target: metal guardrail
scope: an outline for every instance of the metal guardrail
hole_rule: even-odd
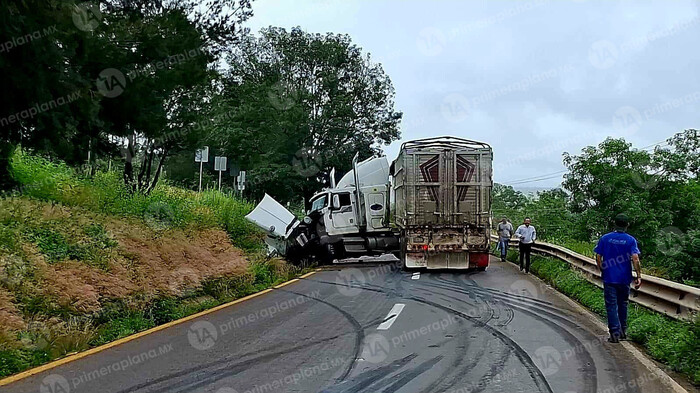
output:
[[[638,290],[632,289],[630,300],[675,319],[692,320],[700,313],[700,289],[653,276],[643,274],[642,285]],[[542,242],[536,242],[531,250],[536,253],[556,258],[566,262],[581,272],[588,281],[602,288],[601,273],[594,259],[585,256],[560,246]],[[518,240],[510,240],[510,246],[518,248]],[[497,235],[491,235],[492,240],[498,241]]]

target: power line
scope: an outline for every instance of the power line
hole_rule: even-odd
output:
[[[508,181],[501,183],[507,185],[515,185],[528,183],[533,182],[537,182],[557,178],[559,174],[564,173],[569,171],[567,169],[555,172],[536,176]],[[664,140],[641,148],[638,150],[646,150],[653,149],[658,146],[668,145],[668,140]]]
[[[563,170],[547,174],[544,174],[531,177],[513,180],[505,182],[503,182],[509,184],[513,183],[517,183],[522,181],[526,181],[534,179],[536,179],[547,176],[557,175],[568,171],[568,169],[564,169],[566,170]]]
[[[557,174],[553,176],[548,176],[540,178],[538,178],[530,180],[526,180],[522,181],[514,182],[509,183],[509,185],[515,185],[527,183],[536,182],[557,178],[561,176],[558,174]]]

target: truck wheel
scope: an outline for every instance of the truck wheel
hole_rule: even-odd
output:
[[[487,270],[487,267],[485,266],[483,267],[478,267],[477,270],[481,272],[483,272]]]
[[[326,244],[323,248],[323,254],[321,258],[323,264],[326,265],[332,264],[334,260],[338,259],[342,259],[344,256],[344,251],[342,242],[337,243],[330,243]]]
[[[320,254],[320,261],[322,265],[328,265],[333,263],[334,257],[334,248],[332,244],[325,244],[324,246],[323,244]]]

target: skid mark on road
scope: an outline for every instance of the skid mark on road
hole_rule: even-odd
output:
[[[313,300],[327,305],[342,314],[353,326],[356,336],[353,359],[355,360],[351,361],[346,370],[337,381],[343,381],[350,373],[356,365],[356,360],[359,357],[361,346],[365,336],[363,327],[359,323],[351,314],[337,306],[336,306],[329,302],[297,292],[281,289],[283,291],[306,297]]]
[[[497,329],[484,323],[478,319],[460,311],[416,296],[406,296],[405,299],[411,300],[438,308],[451,314],[455,314],[473,322],[478,327],[486,330],[501,341],[507,346],[512,348],[516,356],[525,368],[540,392],[544,392],[553,393],[548,381],[534,362],[527,352],[514,341]],[[324,284],[338,286],[350,286],[354,288],[376,292],[387,293],[396,292],[390,289],[379,290],[373,288],[369,288],[364,285],[359,285],[341,284],[320,280],[311,280]]]
[[[395,392],[410,382],[414,379],[430,369],[441,360],[443,359],[443,356],[438,356],[434,358],[426,361],[414,368],[410,370],[404,371],[398,374],[394,379],[399,378],[395,382],[382,391],[382,393],[393,393]]]
[[[584,382],[584,387],[581,391],[587,393],[595,393],[597,388],[597,368],[591,354],[583,343],[575,336],[565,328],[552,321],[551,319],[556,319],[573,328],[581,328],[576,323],[555,313],[549,312],[543,309],[533,310],[525,306],[513,304],[507,304],[512,308],[524,313],[540,321],[548,326],[561,337],[569,345],[574,349],[579,348],[581,349],[578,354],[582,357],[581,362],[581,372],[585,375],[582,379]],[[471,290],[472,288],[466,290],[457,288],[443,288],[460,293]],[[444,296],[451,298],[456,301],[461,301],[460,298],[440,293]],[[423,282],[423,285],[433,286],[439,288],[443,287],[440,285]],[[542,314],[547,316],[546,318]]]
[[[325,389],[320,393],[334,393],[355,392],[359,392],[382,380],[396,370],[403,367],[418,356],[414,353],[383,366],[367,371],[361,373],[351,379]]]

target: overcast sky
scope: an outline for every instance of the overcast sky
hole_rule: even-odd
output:
[[[255,15],[247,24],[254,33],[267,26],[300,27],[309,32],[348,33],[357,45],[383,65],[396,90],[396,108],[404,113],[401,140],[384,148],[389,160],[396,157],[401,141],[440,135],[451,135],[487,142],[494,148],[494,181],[524,187],[555,187],[561,182],[562,152],[579,153],[582,147],[598,143],[608,136],[623,136],[639,148],[655,144],[684,129],[700,127],[700,0],[675,1],[648,1],[538,0],[530,1],[304,0],[256,0],[253,5]],[[550,174],[549,178],[538,182],[517,182]]]

